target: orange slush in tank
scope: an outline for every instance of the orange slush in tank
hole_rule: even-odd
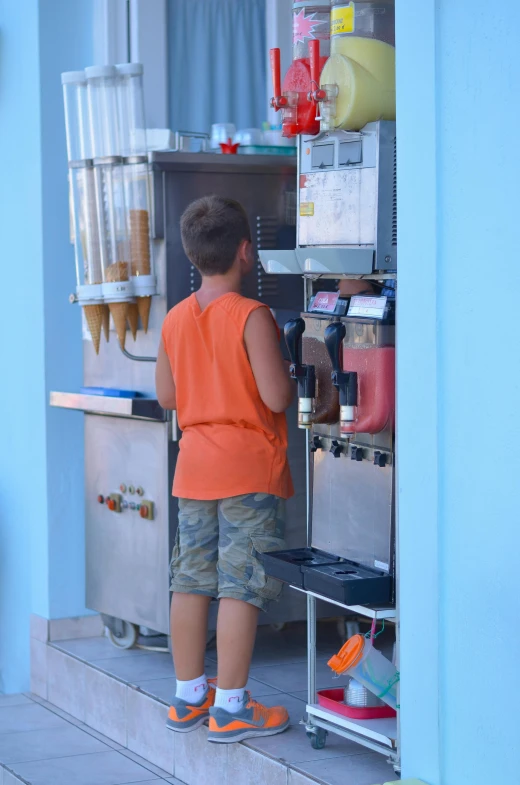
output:
[[[374,2],[367,0],[347,3],[334,0],[331,15],[331,54],[322,71],[320,82],[326,97],[322,103],[322,130],[341,129],[358,130],[369,122],[395,119],[395,55],[394,0],[381,0]]]

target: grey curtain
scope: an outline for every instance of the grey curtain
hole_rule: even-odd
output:
[[[266,94],[266,59],[265,0],[169,0],[168,9],[170,100],[170,126],[172,130],[180,130],[209,132],[212,122],[233,122],[237,128],[259,127],[267,117]]]

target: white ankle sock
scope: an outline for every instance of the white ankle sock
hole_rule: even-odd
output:
[[[186,701],[188,704],[196,704],[200,702],[205,695],[208,689],[208,683],[205,673],[203,675],[193,680],[185,681],[177,680],[176,691],[176,697]]]
[[[225,690],[217,688],[215,700],[215,707],[223,708],[230,713],[237,713],[241,711],[244,705],[245,699],[245,692],[244,688],[240,689]]]

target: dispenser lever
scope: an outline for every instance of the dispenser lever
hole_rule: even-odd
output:
[[[339,392],[340,404],[340,422],[345,423],[354,421],[354,407],[357,406],[357,395],[358,381],[356,372],[345,372],[343,369],[343,342],[346,332],[345,326],[340,322],[334,322],[325,329],[324,336],[325,343],[331,362],[333,370],[331,376],[333,384]]]
[[[301,340],[306,327],[302,317],[288,321],[284,327],[284,335],[291,362],[290,373],[292,378],[296,380],[298,385],[298,416],[299,426],[303,428],[310,428],[316,384],[314,366],[301,364]]]
[[[271,105],[274,110],[277,111],[282,107],[287,105],[287,97],[282,96],[281,87],[281,65],[280,48],[272,48],[270,51],[270,61],[274,95],[271,101]]]
[[[326,97],[326,92],[320,89],[320,43],[319,39],[314,39],[309,42],[309,57],[310,67],[311,89],[308,95],[308,100],[317,104],[320,101]]]

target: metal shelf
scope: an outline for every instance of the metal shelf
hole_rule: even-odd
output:
[[[160,406],[157,400],[146,398],[125,398],[52,391],[50,395],[50,405],[54,407],[78,410],[86,413],[162,422],[167,422],[167,414]]]
[[[373,750],[388,755],[393,761],[397,759],[396,741],[398,732],[397,723],[397,718],[391,718],[372,720],[354,720],[335,713],[316,704],[306,706],[308,718],[312,720],[312,725],[345,737]]]
[[[356,614],[375,620],[387,620],[396,618],[396,608],[372,608],[358,605],[350,606],[322,595],[301,588],[290,584],[290,588],[328,603],[335,605]]]

